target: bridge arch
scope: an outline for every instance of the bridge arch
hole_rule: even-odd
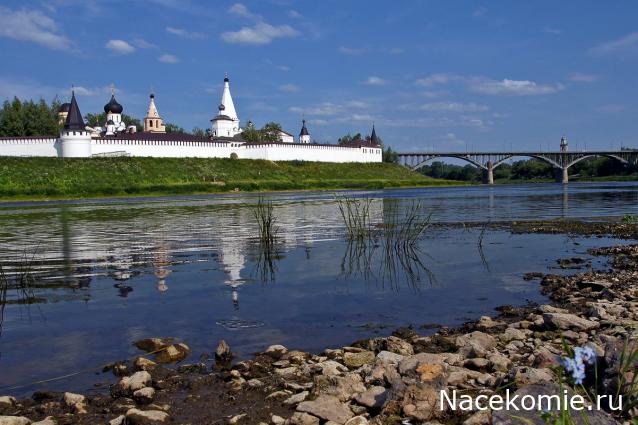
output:
[[[414,166],[409,166],[412,170],[416,171],[424,166],[429,162],[436,159],[441,158],[453,158],[462,160],[471,164],[481,169],[487,170],[487,166],[484,165],[479,162],[468,157],[463,155],[443,154],[445,155],[432,155],[423,160]]]
[[[586,159],[597,157],[604,157],[616,160],[626,165],[630,163],[628,160],[616,155],[603,153],[594,153],[590,154],[585,154],[582,156],[575,159],[565,166],[568,168]]]

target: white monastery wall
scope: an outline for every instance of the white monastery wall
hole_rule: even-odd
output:
[[[223,142],[212,142],[169,140],[138,140],[116,139],[92,139],[91,146],[92,155],[105,155],[126,152],[127,155],[139,157],[197,157],[208,158],[212,157],[229,158],[234,149],[231,143]]]
[[[59,148],[56,137],[45,137],[41,138],[26,138],[4,139],[0,139],[0,156],[26,156],[49,157],[55,157],[59,156],[58,151]]]
[[[260,145],[245,145],[238,154],[239,158],[254,159],[264,159],[274,161],[287,161],[296,160],[326,162],[339,162],[343,163],[352,162],[382,162],[381,148],[369,147],[365,147],[357,148],[333,145],[297,144],[262,144]]]

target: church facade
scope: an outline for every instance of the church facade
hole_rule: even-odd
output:
[[[155,96],[151,93],[148,111],[143,123],[143,131],[137,132],[135,126],[123,121],[123,106],[118,103],[113,92],[110,100],[104,107],[106,119],[102,125],[91,127],[85,124],[74,92],[70,102],[61,106],[59,116],[64,125],[59,136],[45,137],[0,138],[0,156],[40,156],[69,158],[78,157],[130,156],[143,157],[183,157],[260,159],[277,161],[294,160],[326,162],[382,162],[382,149],[373,127],[371,139],[355,141],[347,145],[340,145],[312,143],[305,119],[297,140],[289,133],[282,131],[278,142],[251,142],[243,139],[239,119],[231,96],[229,80],[226,76],[217,114],[211,119],[211,127],[204,137],[182,133],[167,133],[165,125],[155,104]]]

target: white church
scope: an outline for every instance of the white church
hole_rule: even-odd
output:
[[[30,156],[71,158],[78,157],[130,156],[141,157],[185,157],[261,159],[277,161],[296,160],[326,162],[382,162],[382,150],[373,125],[371,137],[367,140],[359,140],[346,145],[325,144],[313,143],[304,119],[297,141],[290,133],[282,131],[278,142],[252,142],[244,140],[239,118],[231,96],[229,80],[226,76],[217,115],[211,119],[211,126],[206,137],[180,133],[167,133],[162,119],[155,104],[155,97],[151,93],[148,112],[144,120],[144,130],[138,133],[135,126],[122,121],[123,106],[118,103],[113,92],[110,101],[103,107],[107,118],[102,126],[90,127],[85,124],[74,93],[70,102],[62,105],[59,114],[65,125],[58,136],[0,138],[0,156]]]

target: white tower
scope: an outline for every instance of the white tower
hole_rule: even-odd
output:
[[[232,137],[241,132],[239,125],[239,119],[236,112],[230,91],[229,84],[229,79],[226,75],[224,79],[224,85],[223,92],[220,104],[218,108],[218,115],[211,119],[212,127],[212,135],[218,137]]]
[[[299,136],[299,143],[307,144],[310,143],[310,136],[306,126],[306,121],[304,118],[302,121],[302,127]]]
[[[568,144],[567,139],[564,135],[561,139],[560,146],[560,151],[563,152],[568,152]]]
[[[91,138],[90,133],[86,130],[84,122],[75,97],[73,92],[67,116],[58,141],[59,145],[59,156],[64,158],[71,157],[91,157]]]
[[[144,132],[159,133],[166,133],[165,126],[158,112],[154,102],[154,94],[150,93],[150,99],[149,108],[146,116],[144,119]]]

